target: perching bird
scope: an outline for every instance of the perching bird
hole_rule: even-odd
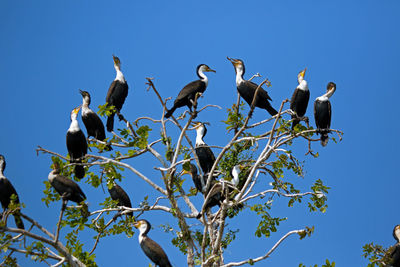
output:
[[[393,250],[390,255],[390,265],[388,266],[396,267],[400,267],[400,225],[396,225],[393,230],[393,236],[397,242],[394,246]]]
[[[110,86],[106,97],[106,101],[109,106],[114,106],[118,113],[121,110],[126,98],[128,94],[128,85],[121,70],[120,66],[121,64],[119,58],[113,55],[114,65],[116,72],[116,77]],[[114,125],[114,119],[115,113],[112,113],[108,118],[106,123],[107,131],[112,132]],[[120,114],[119,119],[121,120],[124,118]]]
[[[150,260],[158,266],[161,267],[172,267],[172,266],[166,254],[159,244],[158,244],[147,236],[148,232],[150,231],[151,227],[150,223],[146,220],[141,220],[137,221],[133,226],[140,230],[139,238],[139,242],[141,247],[143,251]]]
[[[211,149],[203,140],[203,139],[207,132],[207,128],[206,128],[204,123],[198,122],[194,127],[196,130],[197,137],[196,135],[195,151],[199,161],[201,169],[202,169],[204,175],[206,176],[210,172],[215,161],[215,157]]]
[[[291,99],[290,104],[290,108],[295,114],[292,115],[293,122],[292,123],[292,131],[296,125],[300,122],[300,118],[301,118],[305,115],[307,108],[310,96],[310,93],[308,87],[307,82],[304,78],[306,70],[306,67],[305,69],[301,71],[298,75],[298,83],[299,83],[294,92]]]
[[[205,187],[206,185],[207,180],[207,176],[201,175],[198,174],[197,168],[194,164],[190,164],[189,170],[184,170],[182,171],[182,175],[185,174],[190,174],[192,178],[193,182],[195,186],[198,191],[199,192],[205,195],[207,194],[207,191]],[[215,179],[213,179],[213,182],[215,182]]]
[[[105,129],[103,123],[100,118],[96,113],[91,110],[89,106],[91,102],[91,98],[90,94],[86,91],[84,91],[80,90],[80,94],[82,95],[83,101],[81,113],[82,120],[86,128],[88,136],[89,137],[91,136],[101,141],[105,141],[103,140],[106,139]],[[108,145],[105,150],[111,150],[111,147]]]
[[[83,205],[82,213],[86,218],[86,213],[88,215],[87,204],[83,202],[87,199],[85,195],[79,186],[76,182],[68,178],[61,175],[60,172],[59,165],[56,163],[52,164],[53,170],[49,173],[48,178],[49,181],[52,186],[61,197],[63,200],[63,210],[65,207],[67,201],[72,201],[78,204]]]
[[[209,209],[217,205],[221,207],[221,203],[225,200],[225,192],[223,192],[223,189],[226,188],[228,189],[228,196],[229,194],[230,196],[234,189],[230,186],[226,184],[224,185],[220,182],[221,183],[217,183],[216,181],[211,184],[210,189],[206,192],[205,196],[206,200],[201,210],[207,211]],[[239,185],[239,177],[241,170],[245,167],[241,165],[235,165],[232,169],[231,171],[232,179],[230,182],[225,180],[222,182],[226,183],[227,182],[236,187]],[[200,218],[202,213],[200,212],[197,218]]]
[[[236,83],[237,89],[241,97],[247,102],[250,107],[251,105],[258,85],[250,81],[244,80],[243,76],[245,72],[245,67],[243,61],[239,59],[235,59],[227,57],[227,58],[233,65],[235,69],[236,75]],[[257,95],[255,103],[255,107],[261,108],[267,110],[271,116],[275,115],[278,113],[271,105],[269,101],[273,101],[268,94],[264,89],[260,88]]]
[[[327,91],[323,96],[317,97],[314,103],[314,113],[315,121],[317,128],[317,133],[321,135],[321,145],[326,146],[329,140],[328,135],[330,127],[331,121],[331,104],[329,98],[332,96],[336,89],[336,84],[330,81],[327,86]]]
[[[118,201],[118,206],[123,206],[127,207],[132,208],[131,200],[130,199],[128,195],[123,189],[122,187],[115,183],[115,181],[112,182],[112,187],[107,189],[113,201]],[[129,217],[133,216],[133,212],[128,212],[130,213],[126,213],[126,215],[131,216]]]
[[[15,189],[11,183],[4,175],[5,165],[6,167],[5,157],[2,155],[0,155],[0,201],[4,211],[7,210],[9,205],[11,201],[11,196],[15,194],[15,202],[19,204],[19,198],[17,193]],[[16,226],[21,229],[24,229],[24,225],[20,215],[19,216],[19,211],[15,211],[13,214]]]
[[[179,93],[176,99],[175,99],[173,107],[169,110],[167,112],[165,115],[166,119],[170,117],[176,109],[185,106],[189,108],[190,112],[192,112],[192,107],[197,93],[204,93],[207,87],[208,83],[208,77],[203,72],[215,72],[215,70],[210,69],[207,65],[203,64],[198,65],[196,70],[197,74],[200,79],[192,82],[186,85]]]
[[[71,123],[66,135],[66,144],[70,158],[70,163],[82,163],[81,158],[87,154],[87,149],[88,147],[85,135],[80,128],[77,119],[77,115],[79,111],[80,106],[72,110],[71,115]],[[75,173],[76,177],[80,178],[84,178],[85,172],[83,165],[75,165]]]

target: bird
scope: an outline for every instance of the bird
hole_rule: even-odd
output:
[[[235,59],[227,57],[227,58],[233,65],[235,69],[236,75],[236,83],[237,89],[241,97],[247,102],[249,106],[251,106],[256,90],[259,86],[257,84],[247,80],[244,80],[243,76],[245,72],[245,67],[243,61],[239,59]],[[272,116],[278,113],[271,105],[269,101],[273,101],[268,94],[263,88],[259,88],[257,96],[255,102],[255,106],[262,109],[266,109],[268,113]]]
[[[121,63],[119,58],[113,55],[114,67],[116,71],[116,76],[114,80],[111,84],[108,91],[106,98],[106,102],[107,102],[109,106],[114,106],[118,114],[119,113],[123,105],[128,94],[128,85],[125,79],[120,67]],[[114,125],[114,120],[115,112],[109,115],[107,121],[106,126],[108,132],[112,132]],[[119,119],[122,120],[123,116],[119,114]]]
[[[19,198],[17,193],[14,187],[8,179],[4,176],[4,172],[6,165],[5,157],[2,155],[0,155],[0,200],[2,207],[4,211],[7,210],[11,200],[13,194],[15,197],[15,203],[19,204]],[[13,214],[16,226],[20,229],[25,229],[24,224],[19,213],[19,211],[15,211]]]
[[[88,147],[85,135],[80,128],[77,119],[77,115],[81,107],[79,106],[71,111],[71,123],[66,135],[66,144],[67,148],[70,158],[70,163],[80,163],[82,162],[81,158],[87,154],[87,149]],[[85,174],[84,166],[80,165],[76,165],[74,171],[76,178],[83,178]]]
[[[290,108],[295,114],[292,115],[293,122],[292,123],[292,131],[296,125],[300,122],[300,118],[304,116],[306,112],[310,96],[309,88],[308,87],[307,82],[304,78],[306,70],[306,67],[305,69],[298,73],[298,83],[299,83],[294,92],[291,99],[290,104]]]
[[[86,196],[79,186],[76,182],[60,174],[60,169],[59,165],[56,161],[52,166],[53,170],[48,174],[48,180],[57,193],[60,195],[63,200],[63,210],[65,208],[67,201],[72,201],[83,206],[82,213],[86,218],[88,213],[87,204],[83,202],[86,200]]]
[[[100,118],[96,113],[91,110],[89,106],[91,102],[91,98],[90,94],[86,91],[80,90],[80,94],[82,95],[83,101],[82,105],[81,114],[82,120],[86,128],[87,132],[87,137],[91,136],[103,142],[106,137],[104,125]],[[106,149],[107,150],[111,150],[111,146],[107,144]]]
[[[192,112],[192,107],[197,93],[204,93],[207,87],[208,83],[208,77],[203,72],[217,72],[205,64],[201,64],[197,66],[196,73],[200,79],[192,82],[186,85],[179,93],[175,100],[172,108],[168,110],[164,117],[168,118],[171,117],[174,111],[178,108],[185,106],[189,108],[190,112]]]
[[[323,96],[317,97],[314,103],[314,115],[315,121],[317,128],[317,134],[321,134],[321,145],[326,146],[329,140],[328,135],[331,122],[331,104],[329,98],[332,96],[336,89],[336,84],[330,81],[327,86],[327,91]]]
[[[198,122],[194,127],[196,130],[196,134],[195,152],[198,158],[200,165],[201,168],[205,176],[210,172],[215,161],[215,156],[212,151],[210,147],[203,141],[203,139],[207,132],[207,129],[204,123],[200,122]]]
[[[207,180],[207,176],[198,174],[197,168],[193,163],[189,164],[189,170],[186,170],[184,169],[181,174],[183,175],[186,174],[190,174],[192,178],[194,184],[197,190],[203,194],[206,194],[207,190],[205,188]],[[214,181],[216,180],[214,179],[213,179]]]
[[[400,267],[400,225],[396,225],[393,230],[393,236],[396,241],[396,244],[394,245],[392,250],[390,254],[390,265],[388,266],[396,267]]]
[[[118,202],[118,206],[123,206],[127,207],[132,208],[131,200],[130,199],[128,195],[123,189],[123,188],[113,181],[111,187],[108,188],[108,191],[112,199],[113,200]],[[131,217],[133,216],[133,212],[129,212],[125,214]],[[120,215],[118,213],[116,217]]]
[[[149,259],[159,267],[172,267],[172,266],[166,254],[159,244],[154,241],[150,238],[147,235],[151,228],[151,224],[146,220],[142,219],[137,221],[134,225],[135,228],[139,229],[140,233],[138,239],[139,237],[139,243],[143,251]]]
[[[223,180],[221,184],[221,182],[213,181],[211,183],[210,189],[205,191],[205,196],[206,200],[202,207],[201,211],[206,211],[211,208],[217,205],[221,207],[221,203],[226,199],[225,195],[231,196],[234,189],[238,186],[240,181],[239,177],[241,170],[245,167],[242,165],[236,165],[231,169],[232,181]],[[227,195],[222,189],[227,188],[228,190]],[[197,218],[200,218],[202,213],[200,212],[197,216]],[[229,183],[224,185],[223,183]]]

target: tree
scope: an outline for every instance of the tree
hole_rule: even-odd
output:
[[[131,172],[149,184],[155,191],[142,200],[139,206],[131,208],[120,206],[109,197],[98,201],[100,209],[91,211],[89,216],[82,216],[83,205],[73,205],[61,210],[55,233],[52,233],[40,225],[39,218],[30,218],[24,212],[23,205],[11,203],[1,222],[0,244],[2,251],[6,252],[2,262],[6,266],[13,266],[17,263],[13,253],[22,253],[33,256],[32,260],[51,262],[56,266],[97,266],[95,255],[96,247],[100,239],[108,235],[133,235],[132,224],[148,212],[163,211],[173,216],[164,222],[166,228],[170,228],[170,221],[174,220],[177,226],[174,230],[175,234],[171,241],[186,256],[188,266],[238,266],[256,263],[265,260],[291,235],[295,235],[302,239],[312,234],[314,230],[312,226],[283,233],[280,239],[262,255],[256,258],[245,258],[237,262],[224,262],[224,252],[235,239],[238,229],[230,229],[228,221],[247,212],[253,212],[259,216],[258,227],[253,231],[256,237],[268,238],[272,232],[276,232],[280,223],[288,218],[274,216],[270,209],[276,201],[286,199],[289,207],[306,199],[310,212],[319,211],[326,212],[328,187],[319,179],[306,185],[311,189],[303,192],[285,178],[289,175],[304,176],[303,163],[296,158],[296,154],[289,149],[296,140],[305,139],[308,145],[306,154],[316,158],[319,155],[312,150],[312,143],[319,141],[315,136],[316,130],[305,120],[307,127],[299,124],[291,131],[291,111],[286,109],[288,100],[282,101],[277,115],[255,123],[249,124],[254,110],[254,100],[247,114],[245,104],[239,100],[227,111],[226,131],[233,134],[224,146],[211,146],[217,151],[216,160],[206,179],[206,188],[210,188],[209,192],[217,190],[223,197],[219,207],[209,210],[204,207],[196,207],[191,200],[198,193],[190,181],[184,178],[180,170],[188,170],[191,162],[200,166],[194,150],[194,146],[187,133],[194,121],[201,118],[201,113],[204,109],[219,107],[215,105],[205,105],[197,110],[197,102],[201,95],[197,95],[193,107],[193,113],[186,111],[177,118],[165,119],[164,115],[159,119],[142,116],[133,121],[126,120],[127,116],[121,116],[126,124],[125,128],[117,130],[109,140],[103,141],[89,139],[92,152],[85,156],[82,163],[69,163],[69,157],[41,147],[37,147],[37,152],[51,155],[52,164],[59,164],[62,175],[80,181],[73,175],[74,165],[81,164],[85,166],[86,174],[83,180],[96,188],[100,187],[104,181],[110,189],[114,181],[122,181],[124,172]],[[155,161],[161,177],[162,186],[130,163],[133,158],[140,157],[145,154],[151,154]],[[24,230],[7,226],[8,215],[19,211],[22,217],[31,225]],[[60,201],[60,197],[46,180],[43,201],[46,205],[55,201]],[[157,90],[151,78],[147,78],[147,88],[153,90],[162,106],[165,115],[167,100],[163,99]],[[232,183],[231,169],[238,164],[244,165],[244,170],[240,172],[238,185]],[[105,105],[100,107],[99,114],[103,116],[112,114],[116,110]],[[93,244],[79,237],[84,230],[95,237]],[[176,127],[180,133],[173,137],[169,131]],[[113,148],[113,152],[104,152],[105,148],[111,144]],[[257,89],[264,85],[271,86],[266,78]],[[331,129],[341,140],[342,132]],[[204,204],[213,196],[205,194]],[[134,217],[123,215],[134,211]],[[160,136],[153,134],[156,130],[160,129]],[[325,266],[335,266],[327,260]],[[218,176],[218,182],[214,182],[214,176]],[[201,168],[196,167],[202,176]]]

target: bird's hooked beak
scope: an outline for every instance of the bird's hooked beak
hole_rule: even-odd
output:
[[[139,228],[140,226],[140,222],[136,222],[132,225],[136,228]]]
[[[120,65],[120,59],[116,56],[112,55],[113,57],[114,64],[118,66]]]
[[[308,69],[306,68],[300,72],[299,75],[300,76],[303,78],[304,78],[306,70]]]
[[[81,109],[81,105],[80,105],[74,109],[73,110],[74,113],[77,114],[78,114],[79,110]]]
[[[216,71],[212,69],[207,66],[206,67],[205,72],[212,72],[216,73]]]
[[[241,64],[241,61],[240,60],[227,57],[227,58],[234,66],[235,67]]]

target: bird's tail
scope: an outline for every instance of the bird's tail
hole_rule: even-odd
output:
[[[85,174],[84,166],[82,165],[75,165],[74,172],[75,176],[78,178],[83,178]],[[81,163],[80,159],[78,162],[78,160],[74,162]]]
[[[171,117],[173,113],[176,109],[176,108],[175,104],[170,110],[169,109],[165,115],[165,118],[167,118]]]
[[[19,216],[19,212],[15,212],[14,214],[14,218],[16,226],[20,229],[25,229],[24,226],[24,224],[20,215]]]
[[[327,144],[329,139],[328,134],[328,132],[324,131],[326,132],[322,132],[321,135],[321,144],[324,148]]]
[[[107,123],[106,124],[107,130],[108,132],[112,132],[113,130],[114,122],[114,118],[115,114],[111,114],[107,119]]]
[[[269,104],[271,103],[267,103],[266,108],[266,109],[271,116],[273,116],[277,114],[278,112]]]
[[[294,130],[295,126],[300,122],[300,120],[296,115],[292,115],[292,125],[291,129]]]

